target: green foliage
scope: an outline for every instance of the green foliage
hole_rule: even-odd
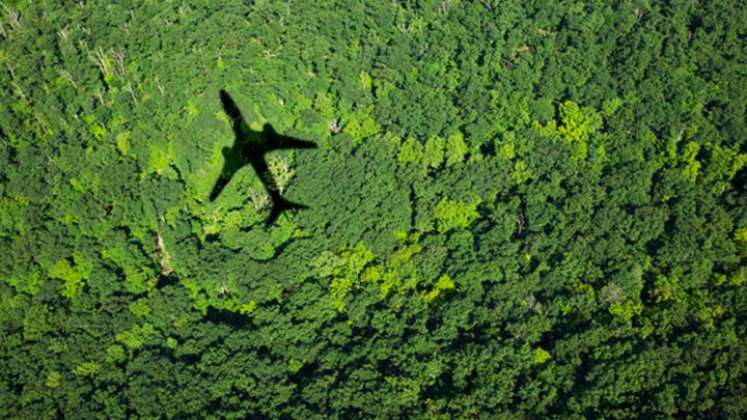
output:
[[[32,295],[36,294],[40,290],[44,280],[43,276],[37,270],[34,270],[23,273],[17,273],[4,280],[15,289],[16,293],[26,293]]]
[[[129,304],[129,308],[132,313],[136,316],[140,318],[146,317],[152,310],[148,307],[147,299],[139,299]]]
[[[93,262],[82,254],[78,253],[73,253],[73,264],[66,258],[60,259],[48,269],[48,274],[51,278],[61,280],[62,284],[60,291],[61,295],[68,298],[72,298],[76,296],[84,286],[84,282],[90,274],[93,268]]]
[[[178,345],[178,341],[172,337],[168,337],[166,341],[166,346],[170,349],[175,350]]]
[[[420,162],[424,153],[424,145],[414,138],[409,136],[404,142],[401,147],[399,151],[398,158],[399,162],[405,164],[409,163],[411,164]]]
[[[375,135],[381,131],[381,130],[374,118],[371,115],[371,108],[367,108],[365,109],[359,109],[351,114],[349,118],[344,123],[344,127],[343,132],[347,134],[355,141],[360,141],[364,139]]]
[[[144,174],[147,175],[152,174],[161,175],[174,176],[172,171],[168,171],[173,160],[173,151],[170,141],[165,144],[152,144],[148,146],[147,162],[145,165],[145,169]]]
[[[602,113],[605,118],[608,118],[614,115],[621,106],[622,106],[623,102],[620,98],[613,98],[605,99],[602,105]]]
[[[532,170],[531,170],[523,160],[519,160],[514,163],[513,170],[511,174],[512,181],[517,184],[521,184],[525,182],[531,178],[533,174]]]
[[[545,350],[541,348],[537,348],[533,353],[533,358],[532,360],[534,364],[542,364],[546,362],[551,359],[551,357],[550,353]]]
[[[108,359],[110,363],[120,363],[125,361],[127,357],[125,351],[123,347],[115,344],[108,347],[106,351]]]
[[[745,8],[734,2],[505,2],[487,1],[349,2],[208,1],[119,3],[96,0],[73,4],[11,0],[0,6],[0,361],[0,411],[7,418],[740,418],[746,417],[747,258]],[[235,136],[218,94],[228,90],[253,131],[268,123],[281,134],[317,143],[315,150],[273,152],[265,157],[284,197],[309,208],[285,212],[274,224],[266,224],[272,198],[249,165],[240,169],[215,201],[208,198],[224,164]]]
[[[438,232],[446,232],[452,229],[466,228],[475,220],[479,217],[477,208],[480,203],[480,199],[475,199],[467,203],[446,198],[443,198],[436,206],[433,211],[433,217],[435,221],[435,226]]]
[[[146,323],[141,326],[136,324],[132,329],[116,334],[116,341],[124,345],[128,350],[136,350],[142,347],[145,341],[151,337],[155,332],[153,325]],[[115,357],[111,353],[110,356]]]
[[[91,377],[96,375],[100,371],[101,367],[98,363],[92,362],[85,362],[78,365],[73,371],[76,376],[80,376]]]
[[[416,288],[420,279],[414,257],[423,250],[421,245],[416,242],[410,243],[410,238],[404,238],[402,245],[398,250],[392,253],[385,258],[378,264],[370,265],[362,275],[362,279],[368,282],[378,285],[381,299],[385,299],[395,293],[400,294]],[[446,283],[442,286],[447,287]]]
[[[460,132],[455,132],[447,137],[446,142],[446,148],[445,152],[446,158],[446,166],[449,167],[459,164],[463,162],[468,151],[468,147],[464,140],[464,135]]]
[[[355,247],[349,248],[344,248],[333,254],[328,252],[324,253],[315,259],[312,264],[315,268],[316,275],[330,278],[329,291],[330,298],[334,307],[339,311],[345,310],[345,301],[347,296],[359,280],[360,275],[367,264],[374,260],[374,255],[366,246],[363,242],[359,242]]]
[[[130,139],[129,141],[130,133],[128,132],[123,132],[116,135],[116,145],[119,152],[124,156],[128,156],[131,149]]]
[[[48,373],[46,381],[46,386],[49,388],[57,388],[60,384],[62,377],[60,373],[56,371],[53,371]]]
[[[742,245],[747,245],[747,228],[740,228],[736,230],[734,237],[737,242]]]
[[[444,160],[444,150],[445,144],[443,139],[438,137],[429,137],[425,144],[423,154],[422,161],[425,166],[431,168],[439,168]]]
[[[697,156],[700,149],[700,144],[693,142],[689,142],[685,147],[683,154],[682,160],[684,164],[683,173],[688,180],[694,183],[700,171],[701,163],[696,160]]]
[[[436,136],[431,136],[423,144],[412,137],[408,137],[406,141],[399,147],[398,159],[401,164],[415,164],[431,170],[439,170],[444,165],[448,168],[463,163],[469,150],[463,136],[459,131],[450,135],[446,139]]]
[[[516,154],[515,147],[513,143],[505,143],[500,145],[497,155],[498,157],[504,160],[511,160],[515,158]]]
[[[613,315],[622,319],[626,321],[626,322],[630,322],[634,316],[640,314],[643,309],[642,304],[635,302],[627,301],[622,303],[618,302],[612,303],[609,308],[609,312]]]
[[[442,275],[438,280],[434,288],[430,291],[424,296],[425,300],[430,303],[434,301],[443,291],[454,289],[455,285],[452,279],[447,275]]]

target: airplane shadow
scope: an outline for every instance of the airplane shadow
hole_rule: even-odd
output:
[[[264,125],[262,131],[256,131],[251,129],[244,119],[236,103],[225,90],[220,90],[220,99],[225,111],[229,118],[235,137],[235,141],[232,147],[226,147],[222,150],[224,157],[224,164],[219,177],[210,194],[210,200],[214,201],[218,198],[223,190],[237,172],[246,165],[251,165],[257,175],[263,184],[272,201],[272,205],[270,215],[266,221],[268,225],[273,224],[282,213],[287,210],[308,208],[308,206],[287,200],[280,194],[280,190],[264,155],[275,150],[298,149],[311,149],[317,147],[316,143],[278,134],[269,123]]]

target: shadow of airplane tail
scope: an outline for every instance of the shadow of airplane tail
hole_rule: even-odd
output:
[[[272,197],[272,203],[273,203],[270,215],[265,224],[270,225],[274,223],[282,212],[286,210],[299,209],[307,209],[308,206],[290,201],[284,198],[278,194]]]

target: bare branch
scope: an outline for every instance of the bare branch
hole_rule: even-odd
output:
[[[249,196],[252,202],[253,207],[258,211],[266,208],[270,203],[270,196],[266,192],[262,191],[261,192],[253,189],[249,192]]]
[[[124,51],[110,50],[110,53],[114,59],[117,66],[118,73],[120,77],[124,76],[125,72],[125,66],[124,61],[125,55]]]
[[[128,82],[124,87],[123,89],[131,94],[131,96],[135,105],[138,105],[138,102],[133,88],[131,84],[132,83],[128,81]]]
[[[109,78],[111,74],[111,68],[108,56],[100,46],[94,53],[93,55],[89,55],[89,59],[95,63],[98,67],[105,79]]]
[[[339,124],[339,119],[333,119],[329,124],[329,129],[332,134],[337,134],[341,131],[341,127]]]
[[[62,28],[57,31],[57,34],[62,41],[66,42],[68,39],[68,32],[67,28]]]
[[[157,232],[157,251],[160,258],[159,263],[161,267],[161,274],[165,276],[173,272],[173,268],[171,265],[171,259],[170,255],[166,249],[165,243],[159,229]]]
[[[5,10],[8,20],[9,24],[13,30],[18,30],[20,27],[20,17],[19,13],[15,10],[6,6],[3,6]]]
[[[65,80],[69,83],[76,89],[78,89],[78,87],[74,80],[72,76],[68,71],[64,70],[58,70],[58,74]]]
[[[268,166],[277,186],[279,192],[282,194],[289,183],[295,172],[291,169],[290,164],[285,158],[274,156],[268,160]]]
[[[162,96],[165,94],[165,90],[164,89],[160,83],[158,76],[155,77],[156,86]]]

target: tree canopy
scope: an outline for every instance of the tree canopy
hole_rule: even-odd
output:
[[[499,2],[494,0],[322,1],[207,1],[70,2],[7,0],[0,7],[0,412],[9,418],[662,418],[739,418],[747,415],[747,46],[747,8],[739,1]],[[215,201],[208,200],[234,136],[217,92],[229,91],[254,131],[269,123],[279,133],[317,143],[316,150],[274,152],[266,157],[284,197],[310,208],[285,214],[268,227],[269,195],[249,166],[239,171]]]

